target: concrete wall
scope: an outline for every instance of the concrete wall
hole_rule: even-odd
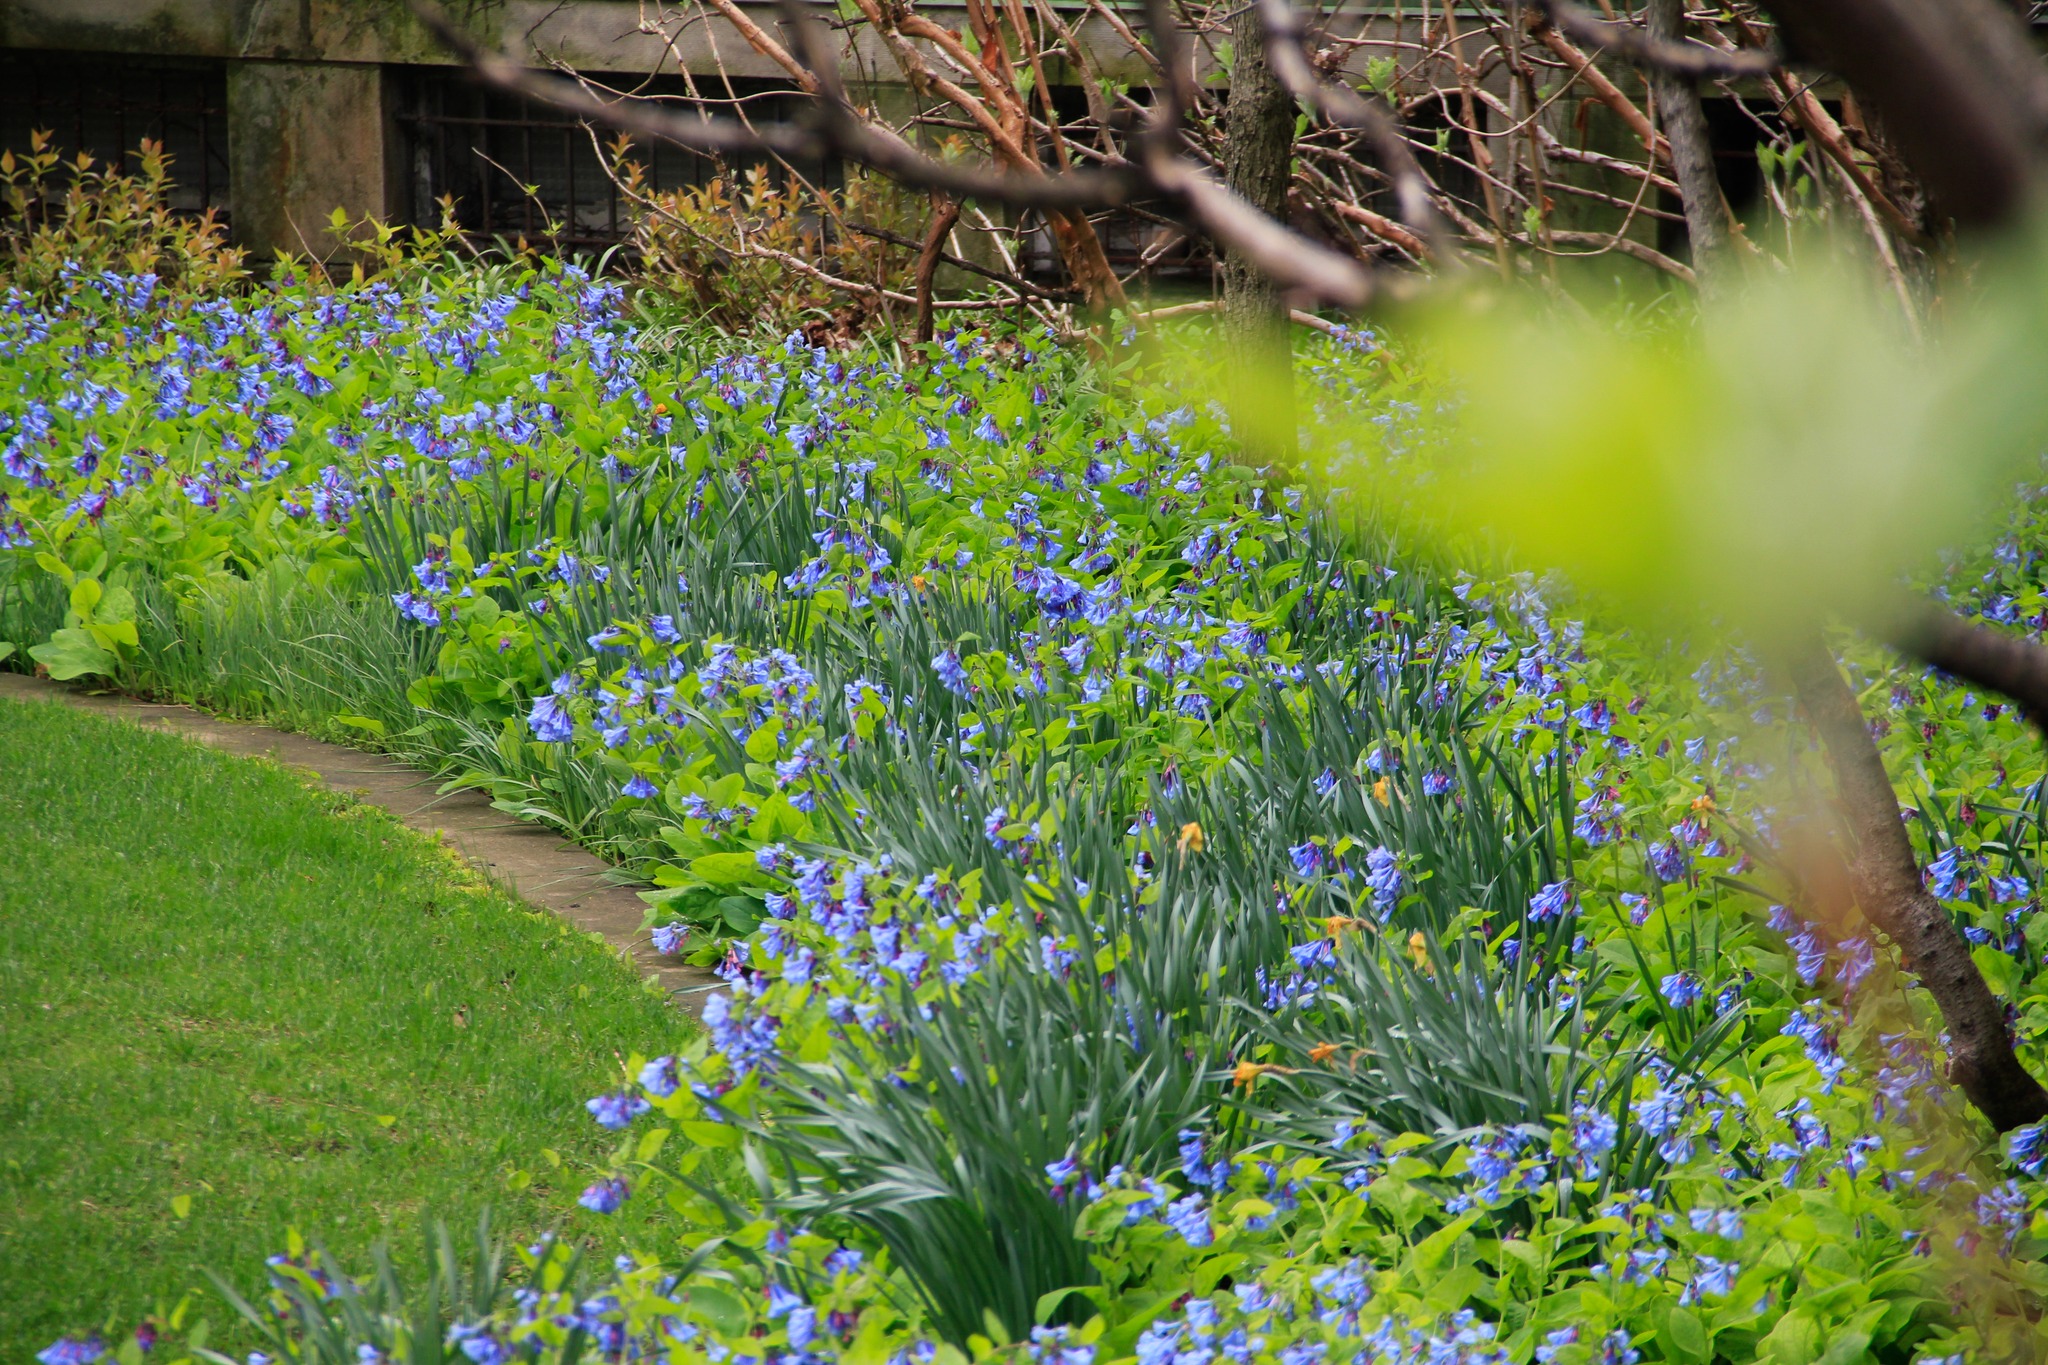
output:
[[[400,206],[392,201],[384,70],[380,66],[241,59],[228,66],[229,154],[234,229],[237,237],[265,254],[287,252],[329,259],[339,247],[328,234],[330,216],[338,206],[354,220],[369,215],[387,218]]]

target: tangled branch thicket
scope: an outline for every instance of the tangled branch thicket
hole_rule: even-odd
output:
[[[1653,36],[1651,8],[1608,21],[1565,3],[1295,13],[1283,4],[1257,7],[1274,76],[1300,104],[1281,218],[1296,246],[1319,248],[1319,270],[1281,269],[1297,303],[1354,303],[1371,291],[1334,264],[1441,271],[1465,256],[1507,274],[1551,278],[1596,261],[1601,272],[1692,284],[1691,242],[1716,222],[1741,254],[1790,257],[1803,228],[1837,222],[1863,238],[1903,305],[1917,314],[1944,220],[1878,123],[1840,83],[1782,65],[1773,21],[1752,4],[1679,17],[1676,38]],[[677,232],[725,259],[790,277],[800,310],[833,298],[868,313],[918,309],[914,293],[890,290],[872,263],[940,261],[954,308],[994,302],[1062,321],[1073,303],[1099,312],[1174,277],[1208,285],[1212,242],[1242,235],[1162,170],[1167,158],[1209,182],[1227,179],[1227,93],[1239,53],[1230,6],[1176,3],[1139,20],[1105,1],[969,0],[964,29],[949,28],[909,4],[859,0],[828,31],[805,35],[795,14],[772,31],[736,0],[690,0],[642,19],[676,53],[706,30],[737,34],[798,89],[838,107],[812,131],[756,127],[731,77],[684,77],[709,108],[732,112],[726,154],[774,159],[780,220],[805,224],[800,242],[763,230],[761,185],[735,197],[743,172],[726,173],[686,230],[646,201],[629,154],[613,163],[622,186],[661,224],[648,259],[666,265]],[[1719,184],[1690,234],[1669,124],[1685,103],[1627,63],[1646,58],[1708,98]],[[818,150],[849,156],[922,191],[888,221],[864,224],[837,201],[842,193],[877,194],[858,174],[840,192],[816,183]],[[959,171],[946,186],[903,170],[919,148]],[[996,206],[996,186],[966,182],[973,166],[1007,178]],[[589,102],[613,105],[616,93],[585,83]],[[500,76],[543,94],[533,77]]]

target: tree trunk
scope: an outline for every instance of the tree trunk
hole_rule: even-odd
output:
[[[2048,1117],[2048,1094],[2016,1057],[2003,1005],[1989,988],[1946,909],[1923,886],[1921,871],[1904,827],[1895,791],[1857,700],[1817,631],[1794,644],[1783,660],[1800,701],[1821,738],[1835,776],[1837,795],[1856,846],[1850,866],[1857,899],[1867,919],[1899,948],[1905,968],[1915,973],[1938,1005],[1947,1036],[1950,1079],[2000,1133]]]
[[[1652,65],[1646,72],[1671,156],[1674,178],[1679,187],[1691,250],[1691,262],[1700,292],[1713,293],[1725,268],[1725,255],[1729,242],[1729,212],[1715,171],[1711,142],[1699,93],[1692,79]],[[1653,40],[1676,45],[1685,39],[1684,0],[1647,0],[1646,31]]]
[[[1222,260],[1221,321],[1224,337],[1235,353],[1228,368],[1233,426],[1253,459],[1290,465],[1295,452],[1289,307],[1266,274],[1234,249],[1226,249]],[[1264,27],[1256,5],[1246,4],[1232,19],[1234,58],[1229,85],[1222,159],[1226,187],[1270,218],[1284,219],[1292,165],[1296,105],[1267,62]]]
[[[960,201],[936,193],[932,197],[933,215],[920,250],[915,269],[916,305],[915,339],[919,344],[931,341],[935,335],[934,282],[947,236],[961,215]]]

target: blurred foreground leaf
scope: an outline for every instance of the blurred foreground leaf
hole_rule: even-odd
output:
[[[1977,518],[2037,461],[2048,437],[2048,277],[2041,249],[2007,252],[1947,301],[1941,324],[1916,338],[1889,291],[1852,256],[1815,241],[1803,269],[1757,276],[1713,305],[1647,326],[1553,305],[1532,295],[1471,297],[1443,307],[1425,329],[1452,397],[1452,453],[1429,477],[1376,490],[1427,534],[1492,533],[1517,568],[1558,569],[1640,622],[1674,630],[1707,616],[1757,632],[1835,612],[1866,621],[1886,608],[1899,579],[1969,533]],[[1396,472],[1390,464],[1362,480],[1353,465],[1332,477],[1355,492]]]

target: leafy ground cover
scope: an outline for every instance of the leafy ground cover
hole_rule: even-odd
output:
[[[640,351],[615,287],[554,267],[180,305],[135,279],[81,276],[52,304],[14,298],[4,321],[9,555],[0,634],[52,671],[95,673],[389,744],[593,843],[644,875],[660,941],[722,968],[703,1038],[672,1052],[658,1034],[591,1076],[586,1121],[620,1141],[584,1207],[665,1222],[607,1288],[569,1295],[563,1241],[527,1248],[529,1294],[468,1310],[447,1338],[360,1305],[336,1264],[276,1265],[279,1352],[477,1361],[639,1351],[697,1363],[909,1365],[1010,1355],[1037,1362],[1838,1361],[2023,1355],[2039,1343],[2039,1131],[1999,1144],[1942,1083],[1938,1019],[1865,924],[1801,911],[1783,864],[1822,787],[1801,725],[1739,650],[1691,654],[1584,620],[1561,585],[1405,552],[1372,519],[1245,469],[1203,377],[1161,392],[1028,335],[959,334],[912,358],[784,346],[695,357]],[[1855,659],[1932,875],[2042,1065],[2041,752],[2016,716],[1870,652]],[[1309,424],[1337,457],[1426,474],[1448,451],[1429,382],[1357,332],[1303,357]],[[1946,591],[1966,611],[2041,629],[2039,490],[2023,489],[2007,536],[1958,555]],[[705,1178],[711,1156],[739,1151],[754,1182],[747,1198]]]
[[[0,881],[0,1253],[15,1291],[0,1306],[0,1355],[20,1360],[74,1326],[169,1312],[211,1269],[251,1294],[262,1288],[264,1257],[286,1249],[293,1229],[356,1260],[379,1238],[394,1241],[407,1267],[426,1218],[471,1224],[488,1203],[512,1236],[558,1226],[587,1233],[598,1220],[558,1196],[580,1166],[609,1159],[609,1148],[576,1112],[588,1076],[615,1051],[680,1031],[673,1013],[598,946],[477,882],[444,852],[376,811],[309,788],[285,770],[54,706],[0,703],[0,827],[7,845]],[[182,1326],[210,1317],[217,1348],[250,1336],[209,1293],[189,1304]]]

